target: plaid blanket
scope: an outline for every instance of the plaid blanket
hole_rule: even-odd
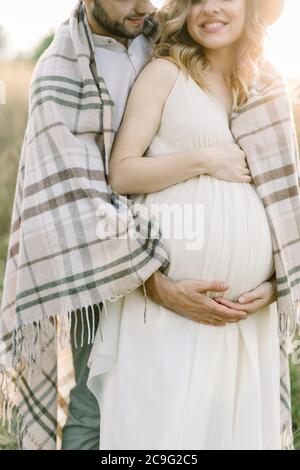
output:
[[[282,449],[293,449],[291,414],[290,381],[288,353],[292,350],[290,341],[299,326],[300,312],[300,170],[299,154],[294,118],[286,81],[269,62],[263,61],[260,70],[253,83],[247,102],[231,115],[231,131],[236,141],[245,152],[255,187],[264,205],[271,232],[275,265],[277,290],[277,304],[279,325],[281,374],[280,385],[281,423]]]
[[[280,331],[283,336],[291,336],[294,332],[299,321],[300,307],[300,201],[300,167],[297,140],[292,108],[289,96],[287,83],[270,63],[265,62],[260,73],[256,78],[251,89],[247,103],[239,108],[237,112],[232,114],[231,125],[231,131],[236,141],[245,152],[256,189],[262,200],[265,208],[271,231],[276,272]]]
[[[80,0],[69,21],[61,26],[52,45],[42,57],[33,76],[28,124],[21,156],[13,212],[0,321],[1,415],[19,439],[19,449],[54,449],[59,436],[57,398],[61,406],[59,416],[62,425],[67,409],[67,397],[73,377],[70,355],[62,371],[56,360],[69,342],[72,313],[79,308],[83,322],[89,310],[96,314],[106,300],[115,300],[141,285],[157,268],[167,272],[169,262],[155,221],[140,213],[131,200],[113,193],[108,182],[108,161],[114,136],[113,123],[114,104],[111,100],[100,70],[96,69],[92,37],[83,6]],[[299,243],[300,223],[299,172],[295,132],[288,95],[284,81],[271,66],[266,66],[257,78],[247,103],[232,116],[232,133],[246,153],[256,187],[265,205],[272,232],[278,290],[278,307],[280,318],[282,371],[281,388],[283,448],[292,447],[288,358],[285,338],[295,330],[300,277]],[[92,321],[88,326],[88,341],[93,342],[96,326]],[[153,34],[153,22],[146,25],[145,35]]]

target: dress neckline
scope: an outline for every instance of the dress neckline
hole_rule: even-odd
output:
[[[195,80],[188,74],[187,73],[188,78],[197,88],[201,92],[214,104],[227,116],[228,121],[229,123],[231,116],[231,112],[229,115],[227,111],[227,110],[224,105],[224,104],[219,101],[216,97],[199,86]],[[180,73],[183,73],[182,69],[181,71],[180,69]]]

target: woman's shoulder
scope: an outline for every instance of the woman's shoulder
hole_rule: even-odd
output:
[[[180,70],[177,64],[172,60],[168,58],[154,58],[146,65],[145,69],[146,68],[153,73],[159,75],[168,75],[170,74],[174,76],[177,76]]]
[[[178,66],[175,63],[168,59],[162,58],[154,58],[146,65],[141,74],[144,79],[147,78],[154,82],[159,82],[162,84],[165,82],[175,82],[180,70]]]
[[[178,66],[175,63],[168,59],[162,58],[155,58],[150,61],[145,67],[141,73],[138,79],[139,82],[144,84],[148,83],[152,90],[156,90],[160,95],[167,96],[174,85],[179,74],[180,70]]]

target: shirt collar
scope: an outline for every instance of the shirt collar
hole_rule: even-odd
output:
[[[118,50],[122,51],[127,50],[127,47],[115,39],[107,36],[97,35],[98,34],[93,34],[93,39],[95,48],[96,47],[100,47],[113,50]],[[129,49],[134,41],[135,40],[129,40],[128,43],[128,49]]]

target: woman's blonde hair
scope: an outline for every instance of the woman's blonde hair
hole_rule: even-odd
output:
[[[154,49],[154,57],[159,58],[167,58],[172,61],[181,69],[187,73],[203,88],[208,88],[202,73],[208,63],[203,48],[193,40],[187,30],[186,21],[190,8],[192,4],[192,0],[166,0],[162,8],[158,14],[161,25],[160,38]],[[264,41],[267,30],[267,26],[264,22],[260,14],[260,0],[246,0],[247,6],[245,27],[237,48],[236,63],[231,75],[231,82],[233,97],[233,106],[235,110],[239,105],[245,102],[249,93],[249,88],[258,69],[263,55]]]

